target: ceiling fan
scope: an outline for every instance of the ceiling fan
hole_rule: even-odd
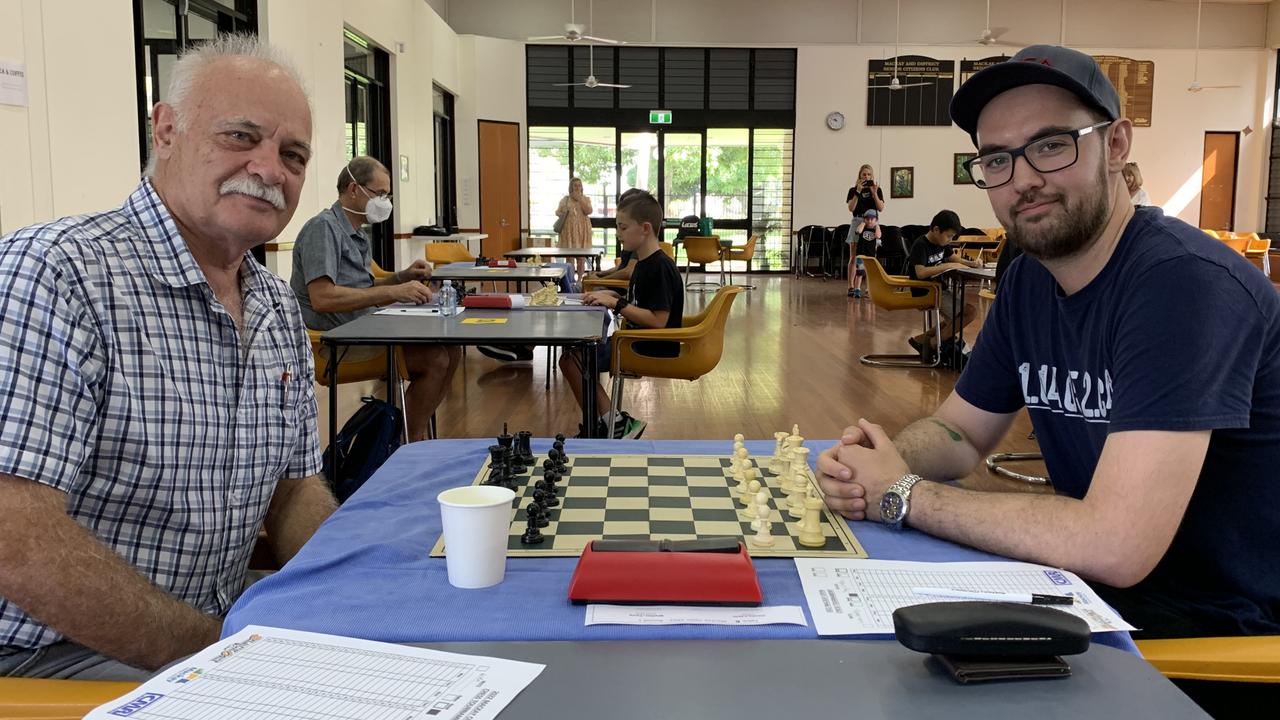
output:
[[[617,45],[626,43],[618,40],[592,36],[588,27],[575,23],[575,10],[576,0],[571,0],[571,21],[564,26],[565,30],[562,35],[542,36],[526,38],[530,42],[563,41],[575,42],[584,40],[591,42]],[[593,0],[589,5],[589,24],[591,15]]]
[[[992,28],[990,21],[990,0],[986,0],[986,21],[982,32],[976,41],[979,45],[990,46],[998,45],[1005,46],[1015,46],[1020,47],[1024,44],[1000,39],[1010,28],[1004,27]]]
[[[899,91],[906,88],[927,86],[934,85],[934,83],[924,82],[903,84],[898,77],[898,68],[899,56],[898,49],[900,29],[900,0],[896,0],[895,4],[896,12],[894,55],[894,68],[891,80],[888,85],[870,85],[869,88],[886,88],[892,91]]]
[[[1187,88],[1187,92],[1197,93],[1203,90],[1225,89],[1238,88],[1242,86],[1238,85],[1202,85],[1198,80],[1198,67],[1201,19],[1202,4],[1203,0],[1197,0],[1197,11],[1195,43],[1193,74],[1193,79]]]
[[[600,82],[594,74],[594,46],[589,44],[589,73],[583,82],[569,83],[554,83],[553,86],[558,87],[565,87],[582,86],[588,88],[631,88],[630,84],[620,84]]]

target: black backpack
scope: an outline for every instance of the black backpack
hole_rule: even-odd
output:
[[[402,411],[385,401],[366,396],[361,407],[345,424],[330,447],[324,451],[324,474],[339,503],[343,502],[362,486],[365,481],[388,459],[401,444]],[[331,449],[337,447],[337,473],[331,467]]]

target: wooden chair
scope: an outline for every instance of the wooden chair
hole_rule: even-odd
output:
[[[723,262],[737,261],[746,262],[749,271],[750,266],[750,262],[754,257],[757,245],[760,239],[760,235],[751,235],[746,244],[741,246],[734,246],[729,248],[723,249],[722,258]],[[729,265],[728,272],[730,285],[734,284],[733,282],[732,267]],[[755,285],[740,285],[746,290],[754,289]]]
[[[1271,243],[1271,239],[1261,238],[1255,233],[1249,233],[1245,236],[1248,242],[1244,256],[1248,259],[1267,275],[1270,276],[1270,271],[1269,252]]]
[[[645,377],[696,380],[714,369],[722,356],[725,329],[732,304],[737,294],[744,292],[743,288],[729,285],[719,288],[704,310],[696,314],[683,317],[681,328],[619,330],[611,338],[612,347],[611,370],[613,377],[610,411],[606,427],[612,427],[620,411],[624,379]],[[640,354],[634,348],[635,343],[648,341],[673,341],[679,343],[679,354],[674,357],[657,357]]]
[[[1175,679],[1252,683],[1280,683],[1280,636],[1252,636],[1248,637],[1219,637],[1153,640],[1141,640],[1136,643],[1143,657],[1167,678]]]
[[[1215,239],[1221,239],[1221,238],[1218,232],[1211,229],[1201,228],[1202,232]]]
[[[940,294],[938,285],[933,282],[903,279],[888,275],[877,259],[869,256],[859,256],[863,261],[871,297],[876,306],[889,311],[910,309],[922,312],[924,331],[934,333],[936,347],[941,347],[940,314],[939,310]],[[864,355],[860,357],[860,362],[866,365],[888,367],[938,367],[941,361],[940,353],[935,352],[932,360],[927,362],[922,354],[894,354]],[[917,297],[908,292],[895,292],[901,289],[909,290],[915,288],[927,290],[924,296]]]
[[[1247,250],[1249,242],[1248,238],[1232,237],[1225,237],[1220,240],[1243,257]]]
[[[686,270],[686,289],[695,292],[708,292],[724,285],[724,270],[722,250],[719,237],[713,236],[686,236],[683,240],[688,266]],[[702,265],[705,271],[705,266],[714,262],[720,264],[720,279],[719,283],[706,281],[690,283],[688,277],[693,265]]]
[[[16,719],[39,718],[45,720],[79,720],[96,707],[125,695],[140,686],[135,682],[118,682],[13,678],[0,678],[0,718],[7,720]]]

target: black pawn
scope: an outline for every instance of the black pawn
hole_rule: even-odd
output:
[[[526,531],[521,535],[521,544],[533,545],[542,543],[545,539],[536,523],[534,518],[531,514],[528,518]]]
[[[567,473],[568,469],[566,462],[567,457],[563,450],[558,450],[554,456],[555,463],[553,470],[557,473],[562,476]]]
[[[535,499],[534,501],[530,503],[526,510],[527,514],[533,517],[536,527],[541,528],[547,527],[549,523],[546,512],[543,505]]]
[[[553,473],[556,463],[552,456],[550,456],[544,460],[542,465],[544,474],[549,471]]]
[[[545,478],[536,482],[535,488],[535,492],[543,492],[545,497],[541,502],[546,508],[554,508],[559,506],[560,502],[556,493],[556,489],[553,482]]]

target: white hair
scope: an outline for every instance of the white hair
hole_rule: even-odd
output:
[[[228,58],[245,58],[258,60],[273,64],[285,73],[301,89],[310,111],[311,103],[300,74],[286,55],[276,47],[262,41],[255,35],[236,33],[218,35],[216,39],[185,50],[172,67],[168,86],[162,101],[173,108],[177,129],[181,132],[187,131],[189,97],[201,74],[208,66],[218,60]],[[144,172],[144,177],[153,177],[156,159],[153,149]]]

